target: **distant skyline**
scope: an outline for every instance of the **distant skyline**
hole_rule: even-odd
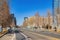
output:
[[[10,3],[10,12],[15,14],[15,16],[17,20],[17,24],[20,25],[23,23],[24,19],[24,17],[28,17],[33,16],[37,13],[35,12],[39,12],[39,15],[42,16],[46,16],[48,9],[50,9],[51,14],[52,12],[52,0],[11,0]]]

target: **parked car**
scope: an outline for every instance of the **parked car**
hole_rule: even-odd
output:
[[[12,33],[12,29],[8,29],[8,33]]]
[[[16,28],[14,32],[17,33],[21,32]]]

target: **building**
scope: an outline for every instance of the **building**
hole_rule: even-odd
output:
[[[16,27],[17,25],[16,20],[16,16],[15,18],[14,14],[9,15],[11,16],[11,21],[10,26],[12,27]]]
[[[60,0],[53,0],[53,4],[52,4],[54,15],[59,14],[60,4]],[[58,13],[56,13],[57,10]]]
[[[60,20],[59,22],[60,18],[60,15],[59,17],[60,13],[60,0],[52,0],[52,4],[53,14],[53,20],[54,18],[53,22],[54,20],[53,24],[56,26],[53,27],[57,27],[60,26]]]
[[[47,24],[48,25],[52,26],[53,22],[53,18],[50,14],[50,12],[47,13],[49,14],[45,17],[40,16],[39,13],[37,13],[33,16],[28,18],[27,21],[24,21],[23,24],[25,23],[25,27],[30,26],[30,28],[44,28],[42,27],[46,28]]]
[[[24,20],[27,20],[28,18],[29,17],[24,17]]]

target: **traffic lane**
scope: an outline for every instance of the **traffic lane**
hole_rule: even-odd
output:
[[[57,34],[53,32],[45,31],[45,30],[43,31],[44,30],[37,32],[36,31],[32,31],[32,32],[39,33],[39,34],[46,35],[46,36],[54,37],[54,38],[59,38],[60,39],[60,34]],[[27,30],[27,31],[30,31],[30,30]],[[25,29],[26,30],[26,29]]]
[[[48,36],[54,37],[55,38],[59,38],[60,40],[60,34],[56,34],[48,31],[42,31],[38,32],[35,32],[41,34]]]
[[[16,33],[16,40],[25,40],[25,37],[20,33]]]
[[[49,40],[49,39],[42,36],[38,35],[33,32],[29,31],[25,31],[24,29],[23,33],[29,37],[30,39],[35,40]]]
[[[48,36],[60,39],[60,34],[52,33],[54,32],[44,31],[37,32],[35,31],[31,31],[37,33]],[[23,29],[23,30],[30,31],[30,30]]]

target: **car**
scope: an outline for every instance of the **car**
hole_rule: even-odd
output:
[[[19,33],[19,30],[16,30],[13,32],[18,33]]]
[[[8,29],[8,33],[12,33],[12,29]]]

